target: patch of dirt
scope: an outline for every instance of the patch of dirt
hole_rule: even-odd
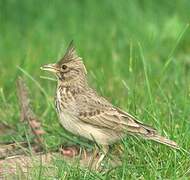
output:
[[[92,153],[85,154],[79,155],[74,157],[64,156],[59,153],[49,153],[45,154],[37,154],[33,156],[20,155],[16,156],[9,157],[3,160],[0,160],[0,179],[16,175],[18,173],[18,169],[23,175],[26,174],[32,170],[30,169],[39,165],[46,166],[50,167],[53,159],[62,159],[67,163],[74,166],[78,164],[79,163],[82,168],[88,168],[92,170],[95,170],[95,166],[99,158],[97,157],[93,157]],[[105,164],[109,164],[109,167],[115,167],[121,165],[121,161],[115,159],[113,160],[109,160],[105,162],[107,163]],[[102,169],[104,168],[103,166]]]

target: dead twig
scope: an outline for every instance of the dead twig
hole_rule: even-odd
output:
[[[20,104],[21,113],[20,114],[20,120],[23,121],[27,121],[31,129],[33,134],[34,134],[36,138],[35,137],[35,142],[42,147],[43,147],[43,139],[41,135],[46,133],[45,132],[42,128],[41,125],[41,124],[38,118],[33,111],[31,107],[29,96],[28,89],[23,79],[24,78],[19,77],[17,81],[17,91]]]

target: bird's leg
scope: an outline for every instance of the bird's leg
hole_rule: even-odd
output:
[[[99,151],[99,148],[95,145],[94,149],[89,161],[88,165],[89,169],[92,169],[93,164],[96,158]]]
[[[103,145],[102,144],[101,149],[99,152],[101,154],[97,162],[96,161],[95,169],[98,170],[101,165],[101,164],[104,159],[106,155],[109,150],[109,146],[107,145]]]

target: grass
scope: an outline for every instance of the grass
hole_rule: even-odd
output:
[[[56,83],[39,77],[48,75],[40,71],[40,65],[47,63],[54,62],[63,55],[65,49],[70,40],[74,39],[79,55],[83,58],[88,70],[90,84],[116,105],[136,116],[144,122],[153,126],[161,133],[176,141],[180,146],[189,151],[190,139],[190,107],[190,61],[189,57],[190,49],[189,10],[190,2],[186,0],[174,1],[127,1],[123,0],[115,1],[89,1],[85,0],[79,1],[65,1],[59,0],[55,1],[19,0],[0,1],[0,75],[0,119],[3,123],[8,124],[15,128],[17,132],[13,139],[19,140],[26,139],[25,128],[19,121],[19,115],[18,100],[16,96],[15,81],[19,75],[24,76],[31,91],[33,108],[39,116],[46,131],[45,139],[48,149],[55,149],[63,143],[82,143],[87,144],[69,134],[60,126],[53,106],[52,106]],[[34,179],[46,179],[46,171],[51,172],[56,179],[72,179],[151,179],[188,179],[190,163],[189,153],[181,151],[174,151],[162,145],[136,138],[127,137],[123,142],[125,149],[125,156],[122,166],[115,169],[106,174],[98,173],[67,165],[62,159],[55,158],[50,168],[41,166],[28,174]],[[1,136],[0,141],[11,141],[13,137]]]

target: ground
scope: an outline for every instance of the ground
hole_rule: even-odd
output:
[[[186,0],[176,1],[152,1],[148,0],[138,1],[113,0],[93,1],[84,0],[80,1],[66,1],[59,0],[55,1],[19,0],[0,1],[0,75],[0,118],[1,124],[8,125],[13,129],[8,133],[2,132],[0,138],[1,143],[16,141],[32,141],[32,137],[26,133],[26,128],[20,121],[18,101],[16,94],[15,82],[19,75],[24,77],[30,89],[30,94],[32,98],[32,107],[39,117],[43,127],[47,133],[44,135],[45,143],[49,151],[57,149],[63,144],[71,145],[76,144],[83,147],[90,146],[87,142],[71,135],[59,125],[53,102],[55,92],[56,82],[48,80],[47,77],[55,78],[46,73],[40,71],[40,66],[47,63],[52,63],[58,60],[63,54],[69,42],[74,39],[78,53],[83,59],[88,71],[89,82],[98,92],[106,97],[114,104],[127,111],[142,121],[154,127],[162,134],[174,140],[183,148],[178,152],[159,144],[128,136],[121,143],[124,148],[123,164],[105,173],[99,172],[92,172],[78,166],[72,167],[59,157],[55,157],[52,163],[48,167],[36,164],[37,168],[27,174],[34,179],[39,178],[46,179],[47,171],[56,178],[75,179],[124,179],[128,178],[141,179],[171,179],[188,178],[190,170],[190,159],[188,154],[190,143],[190,120],[189,116],[190,110],[190,47],[189,43],[190,39],[189,15],[190,2]]]

